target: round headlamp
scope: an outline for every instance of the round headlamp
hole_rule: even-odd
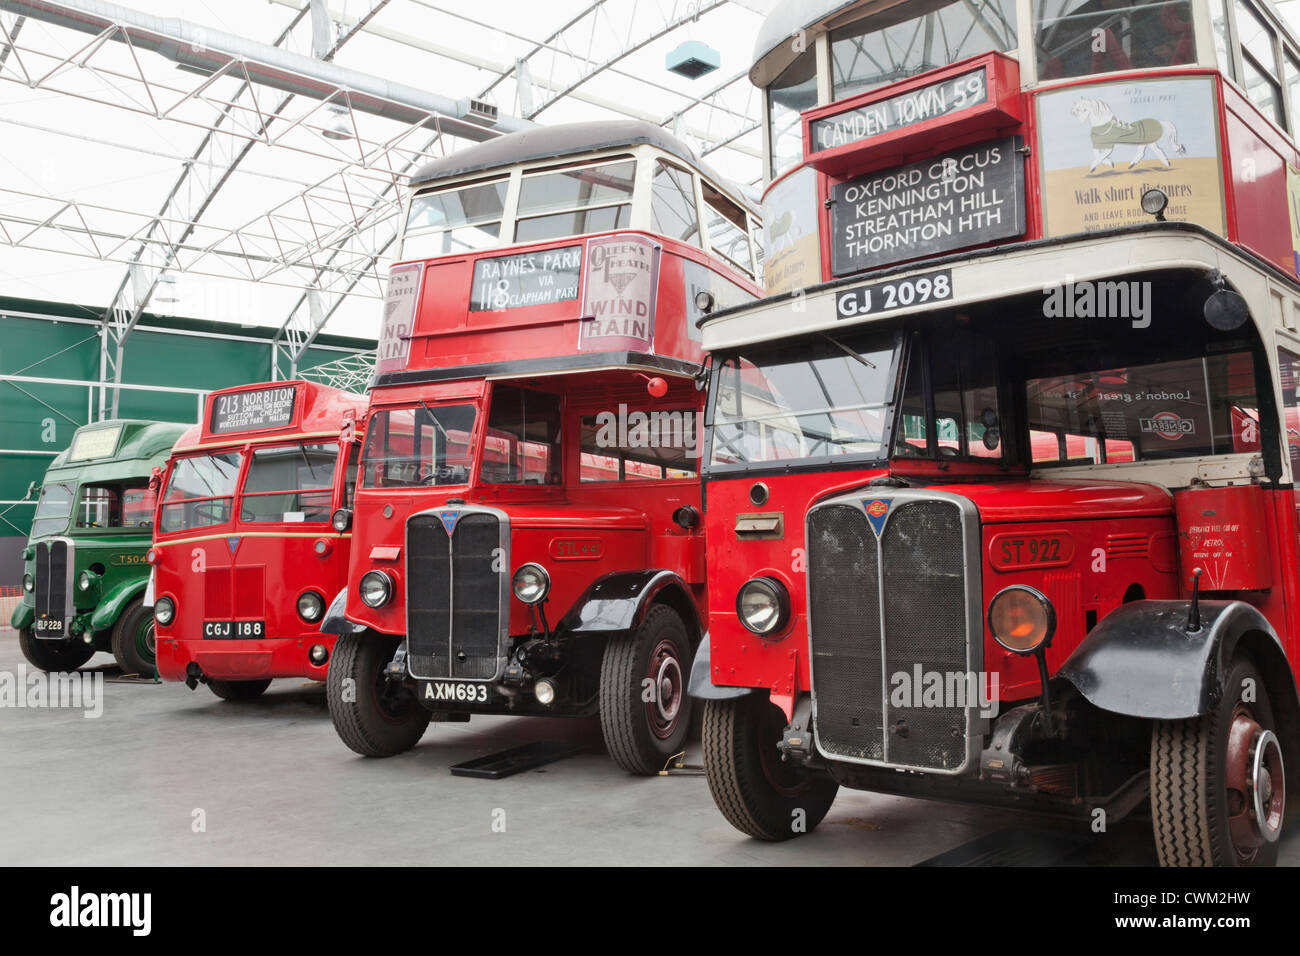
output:
[[[359,593],[363,603],[372,608],[380,608],[391,600],[393,593],[393,579],[385,571],[369,571],[362,577],[359,586]]]
[[[34,591],[34,579],[33,575],[29,573],[25,573],[22,579],[23,589],[29,593]]]
[[[78,578],[78,586],[81,591],[89,591],[95,583],[95,577],[88,571],[82,571]]]
[[[512,580],[512,590],[516,597],[523,603],[532,605],[541,602],[549,592],[551,584],[549,576],[545,569],[540,565],[535,563],[528,563],[519,567],[514,574]]]
[[[990,630],[995,640],[1004,648],[1015,653],[1025,655],[1033,654],[1041,647],[1049,646],[1056,627],[1056,617],[1054,609],[1047,597],[1035,589],[1025,585],[1012,585],[999,592],[990,602],[987,616]]]
[[[163,596],[157,600],[154,607],[154,616],[157,624],[164,626],[168,625],[174,620],[176,608],[174,602],[171,598]]]
[[[307,591],[300,595],[297,601],[297,612],[303,620],[313,624],[322,617],[325,607],[323,599],[320,595],[312,591]]]
[[[736,601],[737,614],[742,624],[751,632],[761,636],[769,636],[783,629],[790,617],[790,600],[786,588],[779,580],[769,577],[759,577],[750,580],[744,584],[738,593]]]
[[[331,525],[336,532],[342,533],[347,531],[351,525],[352,513],[349,509],[341,508],[333,512],[331,519]]]

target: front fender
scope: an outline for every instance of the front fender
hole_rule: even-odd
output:
[[[693,638],[697,638],[702,632],[698,610],[695,605],[690,587],[681,576],[671,570],[651,570],[613,572],[598,578],[574,604],[560,621],[559,630],[582,634],[625,632],[639,625],[649,607],[659,598],[665,598],[681,616]]]
[[[1274,629],[1257,609],[1241,601],[1200,601],[1200,629],[1190,633],[1187,628],[1190,601],[1146,600],[1122,605],[1099,623],[1057,671],[1056,677],[1071,683],[1086,700],[1104,711],[1141,718],[1170,720],[1190,718],[1209,712],[1224,695],[1223,679],[1237,645],[1246,634],[1258,635],[1271,658],[1274,649],[1284,662],[1286,657]]]
[[[102,596],[91,615],[90,626],[91,631],[100,631],[112,628],[128,603],[143,594],[148,584],[148,577],[136,581],[119,584]]]
[[[34,620],[34,606],[21,601],[15,607],[11,619],[11,625],[14,630],[21,630],[30,628]]]
[[[694,698],[708,700],[728,700],[743,697],[753,692],[753,688],[745,687],[720,687],[713,684],[711,679],[709,635],[706,631],[697,649],[691,669],[688,686],[688,693]]]
[[[344,588],[333,599],[322,620],[319,632],[339,635],[360,633],[366,630],[366,626],[358,624],[347,619],[345,615],[345,609],[348,589]]]

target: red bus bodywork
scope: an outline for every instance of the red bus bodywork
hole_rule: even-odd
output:
[[[207,397],[203,422],[187,431],[176,444],[165,472],[152,555],[155,602],[165,597],[173,602],[174,618],[167,624],[157,623],[158,674],[168,681],[262,682],[274,678],[297,677],[324,680],[335,635],[319,633],[319,624],[329,600],[344,582],[350,550],[350,531],[338,532],[329,524],[332,513],[350,503],[351,487],[364,426],[365,398],[312,382],[290,381],[220,390]],[[311,468],[304,448],[312,449],[316,467],[333,465],[334,480],[327,487],[302,490],[294,486],[255,493],[246,486],[255,454],[287,456],[296,469],[295,452]],[[181,497],[171,487],[180,462],[223,455],[222,461],[238,461],[231,469],[231,494],[209,500],[230,503],[215,505]],[[225,430],[213,431],[222,404],[256,395],[293,392],[288,422],[260,428],[236,424]],[[298,608],[299,597],[314,592],[321,602],[314,621],[305,620]],[[296,510],[276,516],[275,509],[286,503]]]

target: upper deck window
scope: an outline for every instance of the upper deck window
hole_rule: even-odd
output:
[[[251,522],[324,522],[330,519],[335,473],[339,449],[336,443],[296,444],[259,448],[254,451],[245,481],[241,506],[241,520]]]
[[[804,52],[768,86],[768,122],[772,161],[771,177],[775,178],[801,161],[803,154],[803,143],[800,113],[817,105],[817,80],[815,51],[811,47]]]
[[[754,276],[754,265],[744,211],[737,205],[723,196],[705,183],[704,190],[706,226],[712,251],[726,258],[750,276]]]
[[[625,228],[630,224],[636,160],[581,166],[557,171],[525,174],[521,183],[515,234],[515,242],[528,242]]]
[[[897,12],[867,18],[831,32],[831,60],[833,99],[839,100],[983,53],[1013,51],[1017,45],[1015,0],[955,0],[932,12],[899,21]]]
[[[699,217],[697,212],[693,177],[689,172],[658,159],[652,181],[652,230],[660,234],[698,246],[700,242]]]
[[[1210,0],[1210,15],[1216,54],[1216,61],[1221,71],[1231,79],[1237,79],[1234,59],[1232,53],[1230,25],[1227,8],[1227,0]]]
[[[42,489],[36,507],[30,534],[34,538],[66,531],[72,508],[72,488],[69,484],[54,483],[45,485]]]
[[[1282,126],[1283,120],[1280,74],[1277,63],[1274,33],[1253,6],[1240,0],[1235,0],[1236,20],[1242,49],[1243,81],[1249,98],[1267,116]]]
[[[508,180],[504,177],[495,181],[417,195],[412,201],[402,253],[403,258],[416,259],[491,248],[499,244],[500,229],[504,211]]]
[[[1046,80],[1090,75],[1132,69],[1145,69],[1195,63],[1196,55],[1190,0],[1034,0],[1034,28],[1037,41],[1039,76]]]

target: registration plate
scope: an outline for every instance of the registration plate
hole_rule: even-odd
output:
[[[44,618],[34,620],[34,629],[36,632],[49,634],[63,634],[65,622],[61,619],[57,619]]]
[[[489,698],[489,688],[486,683],[451,681],[431,681],[425,683],[422,696],[426,702],[488,703]]]
[[[839,320],[851,319],[931,303],[951,300],[954,296],[951,269],[902,279],[885,281],[840,292],[836,297],[837,316]]]
[[[204,621],[203,626],[203,639],[238,639],[261,638],[265,637],[265,621]]]

